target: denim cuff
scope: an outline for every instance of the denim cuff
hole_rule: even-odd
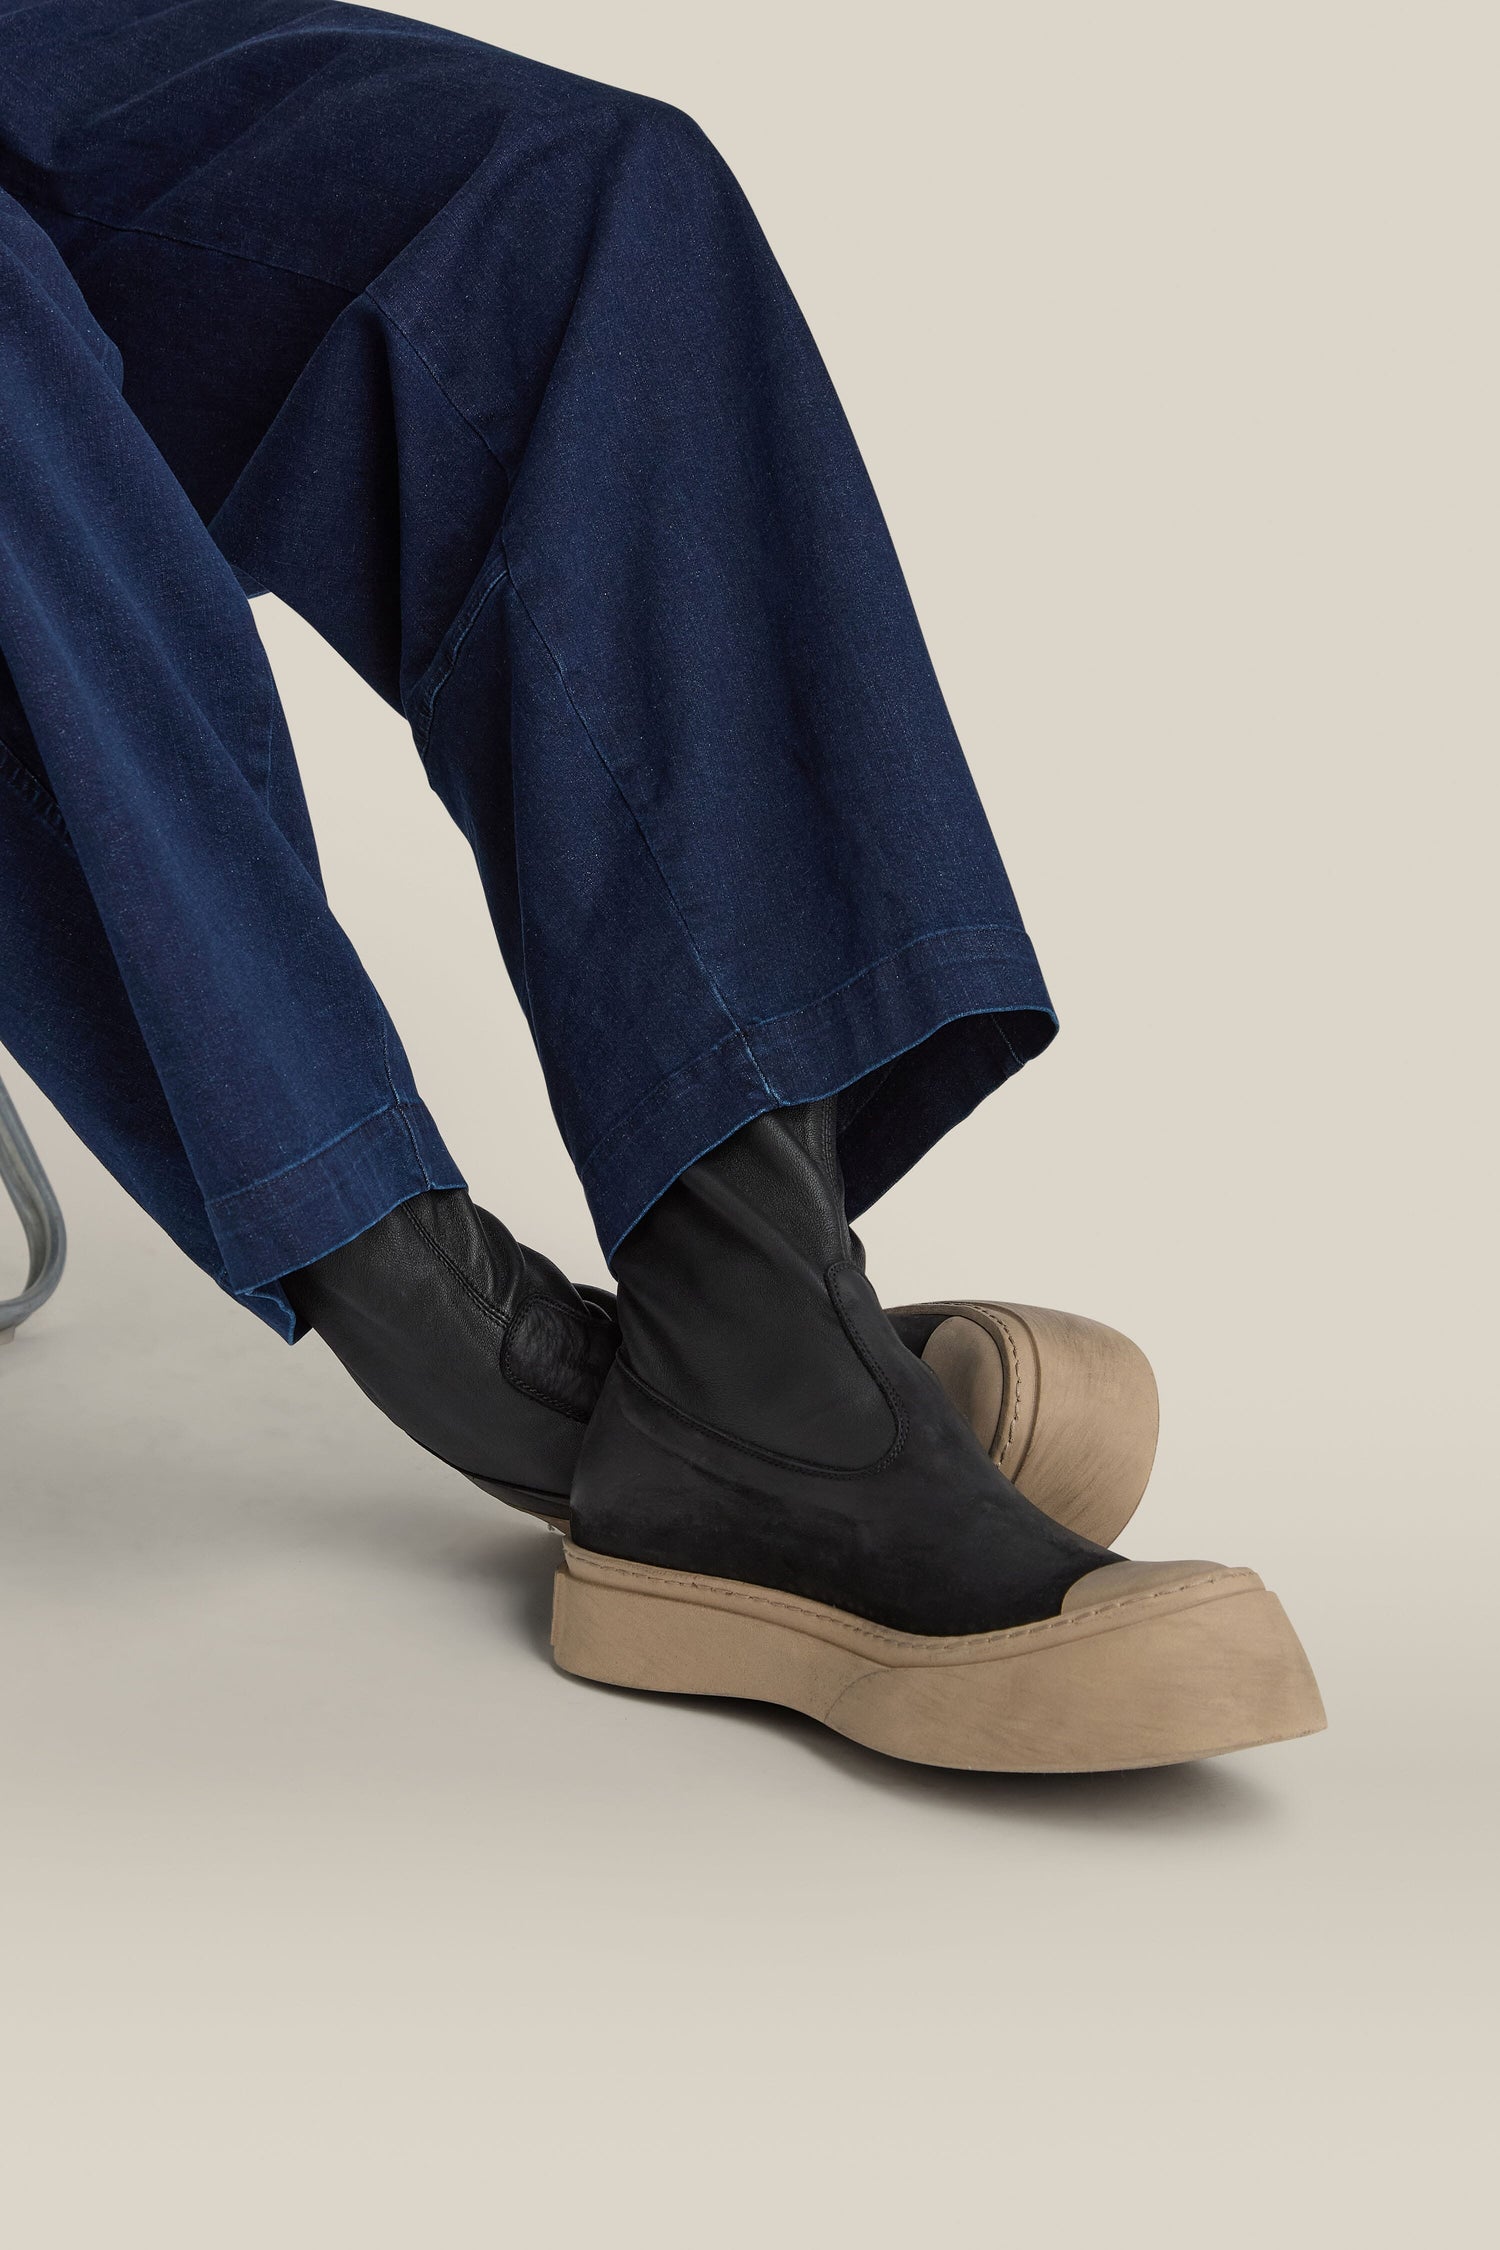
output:
[[[352,1241],[395,1207],[427,1189],[461,1188],[466,1185],[424,1104],[411,1098],[386,1105],[310,1155],[272,1176],[209,1202],[206,1210],[223,1258],[222,1285],[292,1341],[300,1332],[279,1278]]]
[[[848,1092],[840,1143],[850,1217],[857,1216],[985,1097],[1051,1042],[1058,1024],[1031,942],[1020,925],[1002,924],[933,934],[915,941],[803,1008],[740,1027],[660,1083],[593,1147],[578,1169],[607,1259],[649,1207],[690,1163],[765,1111]]]

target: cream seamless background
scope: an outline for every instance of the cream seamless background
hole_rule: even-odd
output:
[[[1142,1340],[1163,1386],[1163,1448],[1128,1551],[1251,1561],[1282,1593],[1321,1674],[1332,1726],[1320,1740],[1177,1774],[1043,1784],[906,1772],[770,1715],[633,1701],[555,1678],[543,1657],[549,1546],[386,1431],[316,1344],[289,1355],[160,1241],[27,1085],[16,1086],[67,1205],[74,1259],[60,1297],[0,1364],[0,1867],[6,2232],[26,2245],[486,2244],[520,2229],[565,2244],[895,2243],[944,2235],[1166,2245],[1478,2238],[1479,2146],[1494,2109],[1495,1635],[1493,1012],[1497,341],[1492,271],[1500,24],[1487,6],[1290,4],[694,5],[445,5],[433,19],[686,107],[735,166],[819,338],[884,502],[936,661],[1063,1019],[1062,1039],[869,1215],[871,1273],[890,1300],[968,1288],[1097,1312]],[[403,729],[284,608],[257,604],[308,781],[333,900],[391,1006],[424,1089],[478,1195],[582,1278],[603,1274],[462,844],[427,791]]]

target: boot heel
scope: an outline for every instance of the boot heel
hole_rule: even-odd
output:
[[[996,1464],[1034,1506],[1081,1535],[1109,1547],[1131,1519],[1149,1480],[1157,1443],[1159,1414],[1157,1387],[1151,1365],[1134,1341],[1102,1323],[1053,1309],[986,1301],[954,1301],[911,1311],[945,1312],[921,1353]]]

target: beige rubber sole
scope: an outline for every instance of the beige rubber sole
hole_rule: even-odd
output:
[[[1109,1547],[1131,1519],[1145,1490],[1154,1460],[1159,1428],[1158,1392],[1150,1362],[1132,1340],[1102,1323],[1057,1310],[1009,1303],[958,1300],[905,1310],[946,1313],[921,1354],[999,1468],[1036,1507],[1090,1539]]]
[[[850,1614],[771,1589],[644,1566],[587,1552],[568,1542],[555,1582],[553,1649],[559,1668],[581,1677],[635,1689],[759,1700],[801,1711],[856,1742],[900,1758],[939,1766],[1010,1772],[1080,1772],[1166,1765],[1316,1732],[1327,1723],[1315,1679],[1281,1605],[1254,1572],[1203,1563],[1116,1563],[1089,1574],[1071,1589],[1060,1617],[999,1632],[949,1639],[894,1633]]]

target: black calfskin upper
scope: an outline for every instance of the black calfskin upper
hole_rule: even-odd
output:
[[[367,1396],[418,1443],[472,1477],[566,1500],[584,1428],[617,1347],[618,1333],[607,1293],[578,1291],[549,1261],[520,1243],[462,1190],[428,1191],[401,1205],[354,1241],[284,1280],[297,1316],[320,1333]]]
[[[795,1592],[901,1631],[944,1636],[997,1630],[1056,1614],[1070,1585],[1114,1556],[1034,1509],[996,1469],[934,1377],[897,1336],[866,1279],[845,1219],[831,1101],[762,1116],[688,1170],[628,1236],[614,1258],[622,1344],[585,1437],[573,1485],[573,1537],[584,1549]]]

